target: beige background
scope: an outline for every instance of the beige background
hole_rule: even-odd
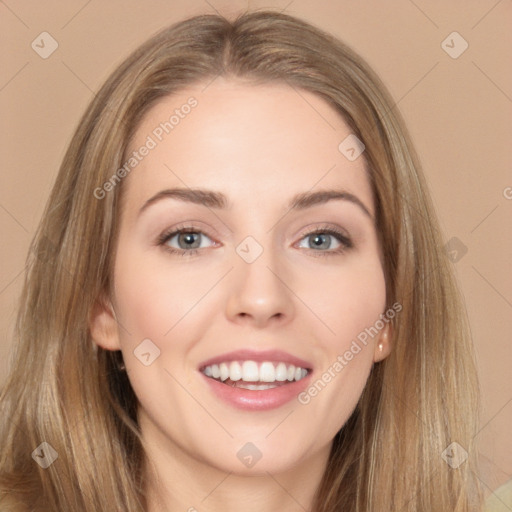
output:
[[[510,267],[512,252],[511,224],[512,198],[511,152],[512,72],[509,59],[512,45],[512,5],[509,0],[451,1],[400,0],[386,1],[284,1],[225,2],[214,0],[136,2],[132,0],[44,2],[0,0],[0,32],[2,40],[2,65],[0,69],[1,155],[0,220],[1,238],[0,303],[0,385],[6,377],[16,301],[22,284],[25,256],[70,136],[84,108],[117,63],[160,28],[192,14],[221,12],[230,15],[245,9],[269,7],[302,17],[338,36],[355,48],[384,79],[405,117],[423,163],[447,241],[456,236],[468,251],[454,264],[466,301],[477,351],[484,400],[481,427],[478,437],[486,467],[481,477],[489,491],[512,477],[512,342],[512,273]],[[46,59],[41,58],[30,45],[45,30],[58,42],[58,49]],[[455,60],[443,50],[441,43],[456,30],[470,46]],[[461,41],[448,42],[457,51]]]

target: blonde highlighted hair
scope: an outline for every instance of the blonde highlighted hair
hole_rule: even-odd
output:
[[[137,420],[137,401],[126,375],[117,370],[119,354],[94,347],[88,325],[95,302],[110,290],[122,181],[100,200],[94,194],[124,164],[127,147],[143,116],[158,100],[197,82],[208,83],[220,75],[254,83],[278,82],[319,95],[336,110],[366,147],[363,155],[374,194],[376,218],[386,280],[388,308],[398,301],[403,309],[393,321],[393,351],[387,359],[375,365],[355,411],[335,437],[327,467],[314,501],[313,512],[413,512],[481,511],[481,494],[477,486],[474,438],[477,426],[478,390],[473,352],[467,322],[420,165],[397,107],[379,78],[353,50],[332,36],[295,17],[270,11],[253,11],[230,21],[218,15],[196,16],[164,29],[136,50],[115,70],[86,110],[68,148],[30,252],[17,323],[11,372],[0,396],[0,509],[9,511],[138,512],[145,511],[144,452]],[[30,453],[45,440],[58,452],[58,459],[45,470],[35,463]],[[455,441],[468,453],[468,460],[455,469],[445,462],[441,454]]]

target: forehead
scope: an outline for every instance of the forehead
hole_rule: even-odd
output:
[[[182,187],[195,187],[221,191],[235,202],[256,203],[283,203],[294,194],[320,188],[342,188],[358,195],[373,210],[371,189],[368,181],[363,157],[350,161],[340,149],[339,145],[351,135],[351,130],[337,111],[322,98],[313,93],[284,84],[253,85],[219,77],[209,84],[198,84],[162,99],[147,112],[135,133],[127,152],[126,160],[135,152],[139,153],[136,164],[123,185],[127,188],[126,195],[128,202],[141,204],[150,196],[165,188]],[[145,146],[151,149],[141,151]]]

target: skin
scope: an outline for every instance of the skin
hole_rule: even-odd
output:
[[[205,83],[159,101],[148,113],[137,130],[129,151],[139,148],[158,125],[193,95],[199,103],[123,180],[123,207],[115,262],[113,297],[98,304],[90,325],[95,343],[109,350],[122,350],[128,375],[139,402],[139,419],[148,454],[149,510],[252,511],[307,510],[325,469],[333,437],[349,417],[359,399],[373,363],[386,357],[391,349],[387,325],[305,406],[294,400],[277,409],[256,412],[242,411],[219,400],[210,390],[197,370],[201,361],[238,348],[281,349],[311,362],[318,379],[368,326],[372,326],[385,310],[385,282],[374,222],[374,203],[362,156],[351,163],[338,149],[339,143],[352,132],[336,111],[318,96],[283,85],[256,85],[218,78],[205,89]],[[224,211],[168,198],[157,201],[138,214],[145,202],[160,191],[175,187],[203,188],[223,192],[233,205]],[[199,252],[191,256],[173,255],[155,241],[163,232],[185,222],[201,234]],[[335,200],[300,211],[288,211],[287,204],[294,193],[341,188],[355,195],[368,209],[370,216],[351,201]],[[327,235],[323,248],[315,248],[310,230],[327,225],[341,229],[353,241],[353,247],[335,254],[341,242]],[[160,349],[160,356],[149,366],[142,365],[132,352],[147,337]],[[245,262],[235,248],[249,235],[263,247],[263,253],[252,263]],[[249,441],[261,451],[263,457],[250,469],[240,462],[236,453]],[[188,243],[175,236],[166,244],[184,252]]]

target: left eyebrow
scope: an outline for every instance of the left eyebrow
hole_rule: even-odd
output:
[[[369,218],[373,220],[373,218],[369,210],[359,198],[353,194],[343,190],[324,190],[322,191],[300,193],[293,197],[289,205],[289,209],[296,210],[302,210],[308,208],[334,200],[344,200],[352,203],[359,207]]]
[[[210,190],[195,188],[174,188],[160,191],[146,201],[139,211],[139,215],[151,205],[163,199],[177,199],[182,201],[205,206],[210,208],[221,209],[231,208],[231,204],[228,199],[223,193]],[[369,218],[374,220],[369,210],[361,200],[353,194],[343,190],[322,190],[315,192],[307,192],[296,194],[289,202],[288,209],[293,210],[302,210],[334,200],[342,200],[350,202],[360,208]]]

